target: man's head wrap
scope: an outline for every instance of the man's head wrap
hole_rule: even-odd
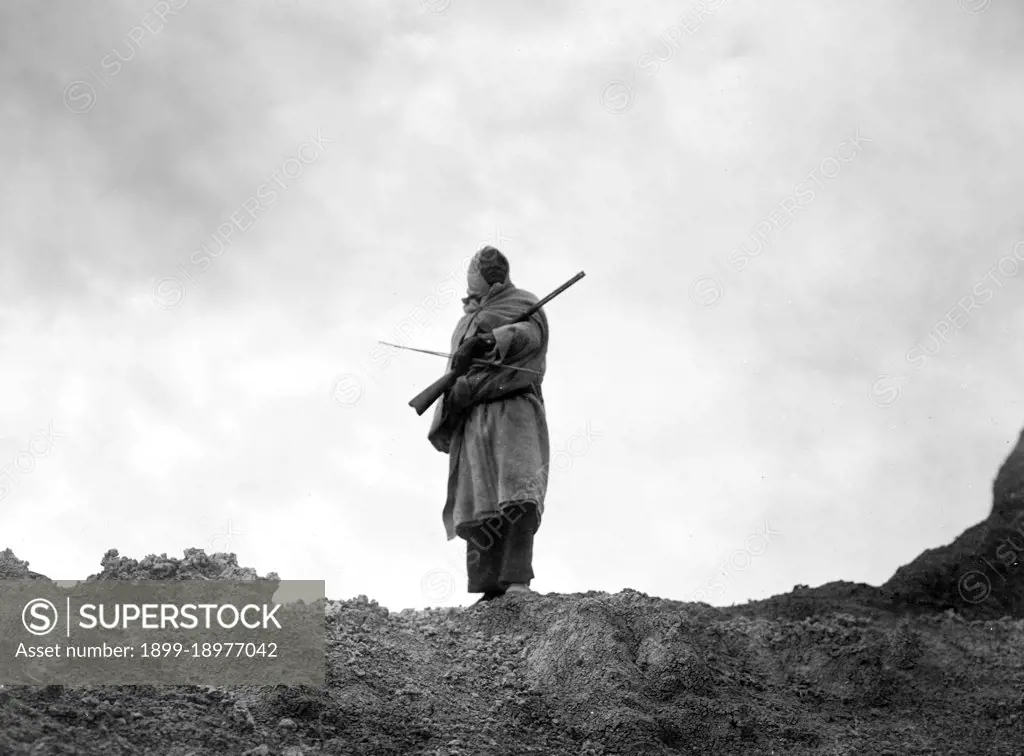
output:
[[[510,270],[509,261],[499,250],[491,246],[485,246],[475,254],[471,264],[475,266],[488,285],[507,282]]]

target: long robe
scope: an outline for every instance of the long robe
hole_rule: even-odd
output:
[[[525,313],[539,298],[509,282],[494,284],[480,300],[465,299],[465,313],[454,330],[451,345],[453,354],[462,342],[483,330],[492,330],[497,344],[483,359],[527,368],[542,374],[474,365],[466,375],[473,403],[462,426],[450,435],[443,432],[447,397],[437,404],[428,438],[435,448],[450,455],[447,498],[442,517],[449,541],[458,536],[465,539],[486,520],[502,513],[512,502],[532,502],[537,515],[537,528],[544,509],[550,455],[549,440],[541,386],[548,342],[548,322],[542,310],[534,314],[527,323],[501,325]],[[531,386],[535,392],[502,399],[504,395]]]

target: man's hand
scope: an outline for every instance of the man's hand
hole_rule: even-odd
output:
[[[463,376],[458,378],[450,390],[448,397],[448,409],[452,414],[459,415],[469,408],[471,404],[472,394],[468,379]]]
[[[469,371],[473,359],[483,356],[495,346],[495,337],[489,333],[484,333],[472,337],[462,342],[455,353],[453,361],[453,371],[459,376],[465,375]]]

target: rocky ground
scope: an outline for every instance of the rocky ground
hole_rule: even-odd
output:
[[[926,551],[880,587],[838,582],[725,609],[654,598],[632,591],[506,598],[473,608],[391,612],[364,598],[327,604],[327,686],[324,690],[296,688],[12,687],[0,689],[0,754],[155,754],[175,756],[313,754],[454,756],[699,754],[1024,756],[1024,586],[1015,547],[1024,543],[1024,434],[996,478],[992,514],[948,546]],[[151,556],[139,562],[108,552],[95,579],[258,578],[229,555],[187,550],[182,560]],[[0,579],[43,578],[8,551],[0,554]]]

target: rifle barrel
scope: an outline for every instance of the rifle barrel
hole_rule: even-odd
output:
[[[526,312],[518,321],[521,322],[527,320],[547,303],[584,277],[586,272],[581,271],[580,272],[539,301]]]

